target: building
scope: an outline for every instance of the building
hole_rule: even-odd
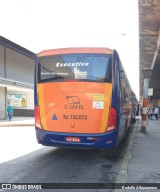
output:
[[[14,110],[14,116],[33,116],[34,114],[34,94],[33,90],[34,76],[34,66],[36,55],[32,52],[9,40],[1,36],[0,37],[0,119],[6,119],[7,115],[7,113],[6,109],[8,105],[9,101],[12,106],[13,106]],[[24,101],[25,99],[25,102],[21,102]]]

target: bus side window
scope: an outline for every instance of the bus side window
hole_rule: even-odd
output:
[[[123,70],[121,64],[120,62],[119,69],[119,79],[120,93],[120,100],[122,105],[124,102],[124,93],[125,95],[124,90],[124,81]]]
[[[119,73],[120,80],[124,78],[123,74],[123,70],[120,70]]]
[[[123,78],[120,78],[120,85],[121,99],[122,104],[124,104],[128,102],[129,101],[128,98],[128,94],[129,96],[128,91],[128,83],[124,73],[123,74]]]
[[[107,79],[112,79],[112,57],[110,57],[109,60],[109,68],[108,73],[110,74],[106,74],[106,79],[109,78]]]

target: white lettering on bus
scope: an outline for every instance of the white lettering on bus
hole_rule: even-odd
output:
[[[68,67],[73,66],[71,67],[80,66],[87,66],[90,64],[87,62],[77,62],[75,63],[58,63],[57,62],[56,67]]]

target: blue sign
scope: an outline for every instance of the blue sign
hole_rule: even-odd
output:
[[[57,116],[56,115],[55,113],[52,118],[52,120],[58,120]]]

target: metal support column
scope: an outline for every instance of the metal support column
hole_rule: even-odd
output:
[[[143,69],[144,78],[144,82],[143,97],[143,101],[142,116],[142,123],[141,130],[142,132],[146,132],[147,118],[148,118],[147,116],[148,100],[148,94],[149,84],[149,80],[151,76],[152,72],[152,69],[148,68],[147,69]]]

